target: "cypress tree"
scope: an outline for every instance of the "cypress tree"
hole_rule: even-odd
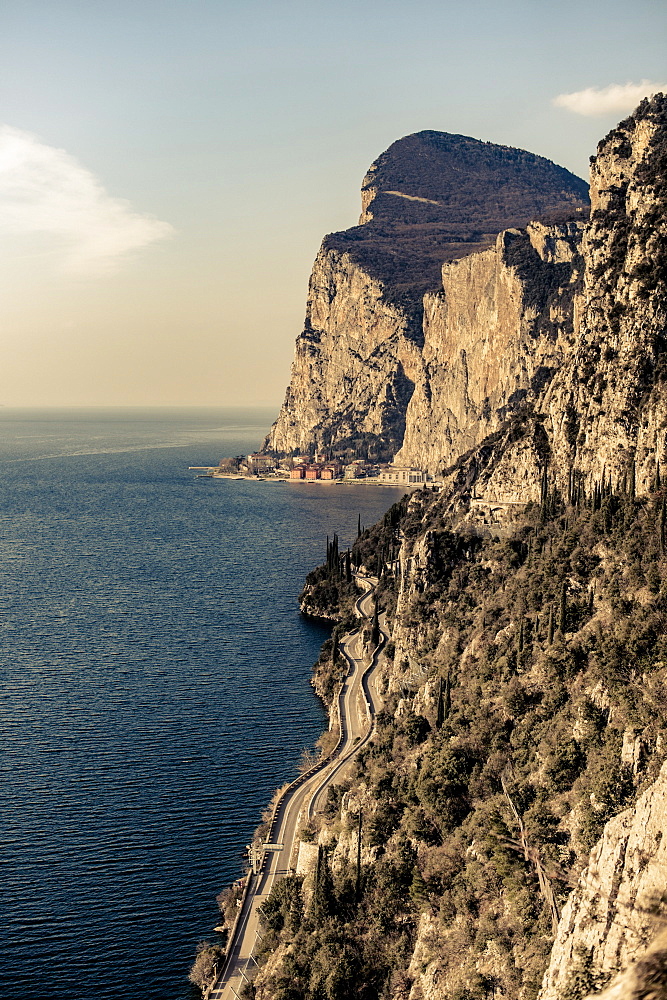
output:
[[[630,482],[629,491],[630,499],[634,500],[636,496],[636,466],[634,460],[631,465],[630,472]]]
[[[352,582],[351,555],[350,550],[348,547],[345,557],[345,576],[347,584]]]
[[[549,610],[548,633],[548,644],[550,647],[553,643],[554,637],[554,607],[551,603]]]
[[[358,538],[361,536],[362,532],[360,514],[358,516],[357,537]]]
[[[564,635],[566,630],[567,618],[567,585],[566,581],[563,581],[561,589],[559,621],[559,631]]]
[[[548,464],[546,458],[545,460],[542,472],[541,485],[541,504],[544,506],[547,500],[548,494]]]
[[[334,909],[335,898],[333,881],[327,858],[326,850],[322,845],[318,845],[318,850],[312,906],[313,917],[317,923],[322,922],[326,917],[331,915]]]
[[[355,886],[355,899],[357,906],[361,899],[361,866],[362,844],[362,812],[360,811],[358,816],[357,837],[356,875]]]
[[[419,869],[415,866],[412,882],[409,888],[409,895],[416,909],[420,909],[428,903],[428,890],[424,879]]]
[[[448,718],[452,708],[451,685],[451,675],[448,669],[447,676],[443,682],[442,676],[438,685],[438,706],[435,719],[436,728],[439,729]]]
[[[380,638],[379,618],[377,598],[376,597],[374,604],[374,610],[372,622],[371,637],[371,645],[375,647],[379,644]]]
[[[444,708],[444,687],[443,678],[439,677],[439,684],[436,717],[435,723],[437,728],[441,727],[445,719]]]

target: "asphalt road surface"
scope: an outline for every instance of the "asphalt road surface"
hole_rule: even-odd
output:
[[[371,577],[356,577],[365,592],[356,602],[356,612],[360,619],[360,627],[341,639],[339,647],[348,664],[348,672],[339,697],[341,739],[333,757],[312,769],[291,785],[281,800],[266,842],[283,845],[280,851],[266,854],[259,874],[252,875],[239,917],[227,964],[208,995],[208,1000],[235,1000],[240,994],[244,984],[252,979],[256,968],[254,956],[260,936],[259,908],[269,895],[275,882],[294,869],[298,849],[297,830],[317,812],[326,796],[329,786],[341,782],[353,758],[372,736],[373,721],[381,703],[377,688],[376,668],[380,650],[386,638],[384,616],[379,616],[382,635],[378,649],[369,650],[363,640],[363,628],[368,628],[373,614],[373,592],[378,579]]]

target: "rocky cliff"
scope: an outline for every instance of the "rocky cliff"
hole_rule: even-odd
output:
[[[373,570],[382,559],[381,601],[387,612],[391,636],[380,672],[384,702],[373,740],[330,795],[323,812],[303,829],[303,839],[327,849],[317,884],[296,880],[275,896],[263,941],[272,956],[254,980],[257,1000],[360,997],[366,1000],[486,1000],[491,995],[516,1000],[577,1000],[609,984],[612,996],[665,997],[645,987],[665,970],[659,941],[645,953],[662,926],[667,859],[662,835],[667,807],[667,667],[667,492],[642,498],[614,492],[607,482],[604,491],[567,500],[551,490],[540,504],[515,505],[495,523],[486,505],[449,515],[439,496],[426,489],[407,497],[354,543],[353,561]],[[340,678],[331,649],[317,666],[320,688]],[[340,569],[329,565],[318,574],[321,597],[340,576]]]
[[[373,739],[303,837],[326,848],[317,883],[276,897],[264,944],[273,954],[254,981],[258,1000],[360,997],[399,1000],[578,1000],[604,989],[605,1000],[667,998],[665,918],[667,783],[667,513],[664,366],[667,311],[667,99],[656,96],[602,140],[592,165],[592,213],[589,225],[562,221],[507,228],[486,247],[442,264],[442,289],[423,292],[422,340],[406,326],[392,328],[414,386],[407,407],[401,459],[448,466],[441,494],[425,489],[404,500],[354,543],[353,561],[381,574],[380,597],[392,631],[381,670],[384,704]],[[342,569],[328,564],[312,582],[326,604]],[[376,277],[376,304],[390,326],[401,310]],[[318,664],[320,687],[335,683],[339,667],[331,650]],[[370,174],[363,217],[370,226],[379,188]]]
[[[580,295],[584,268],[580,250],[584,223],[571,222],[548,226],[534,221],[523,231],[512,229],[501,232],[492,248],[443,265],[441,291],[424,296],[424,339],[413,393],[407,408],[403,446],[395,457],[396,464],[414,465],[436,473],[497,430],[522,403],[536,401],[574,347],[574,310],[576,297]]]
[[[664,928],[664,909],[667,873],[667,843],[664,835],[667,822],[667,766],[663,766],[658,778],[639,798],[634,808],[623,812],[607,823],[602,837],[593,850],[588,865],[564,908],[539,1000],[556,1000],[567,995],[578,980],[598,989],[618,977],[627,997],[631,994],[630,980],[637,972],[633,967],[638,956],[641,961],[648,948]],[[663,957],[662,988],[667,987],[667,965]]]
[[[587,489],[607,478],[615,485],[643,493],[660,482],[660,471],[666,460],[665,330],[667,319],[667,217],[667,99],[659,95],[644,103],[601,142],[591,167],[592,213],[580,245],[584,282],[573,294],[571,344],[554,376],[505,423],[496,442],[489,438],[467,456],[461,456],[447,480],[454,494],[509,500],[539,499],[541,474],[548,464],[551,479],[561,491],[570,492],[575,482]]]
[[[443,433],[452,433],[453,442],[474,440],[473,421],[496,403],[501,409],[539,382],[560,356],[563,324],[559,318],[579,274],[575,263],[577,226],[535,227],[529,238],[512,232],[496,247],[497,233],[545,215],[575,218],[586,211],[586,183],[549,161],[526,152],[445,133],[422,132],[395,142],[371,167],[363,183],[360,225],[324,239],[311,276],[304,329],[297,342],[291,380],[282,410],[264,445],[266,449],[282,452],[324,449],[338,453],[390,459],[403,445],[409,404],[416,387],[420,402],[441,390],[433,363],[440,343],[457,340],[456,320],[462,323],[465,343],[453,358],[458,363],[467,345],[470,368],[482,359],[469,347],[495,303],[482,307],[478,316],[452,318],[449,328],[443,313],[442,265],[490,247],[490,255],[472,266],[480,289],[497,298],[500,325],[508,313],[527,338],[536,337],[540,345],[527,359],[524,379],[500,373],[486,397],[480,384],[449,420],[441,418]],[[467,272],[452,265],[446,276],[452,290],[461,286]],[[460,371],[449,380],[463,394]],[[485,425],[492,428],[498,420],[490,416]],[[460,418],[463,425],[459,434],[453,423]],[[536,265],[536,276],[529,274],[531,261]],[[538,315],[546,309],[548,317],[544,322]],[[414,420],[423,407],[413,409]]]

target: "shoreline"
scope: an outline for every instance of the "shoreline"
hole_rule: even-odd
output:
[[[380,482],[375,477],[346,479],[322,480],[293,479],[289,477],[248,475],[233,473],[210,473],[196,476],[195,478],[201,478],[218,480],[222,479],[236,481],[267,482],[275,484],[313,485],[330,487],[335,486],[369,486],[389,488],[393,489],[416,490],[433,487],[439,488],[441,484],[437,482],[429,483],[402,483]],[[189,467],[189,471],[193,471],[198,467]]]

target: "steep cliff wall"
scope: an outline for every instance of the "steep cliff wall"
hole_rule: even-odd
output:
[[[338,453],[391,459],[403,444],[407,408],[416,384],[420,387],[413,419],[419,420],[432,384],[437,397],[448,387],[439,383],[435,360],[447,321],[441,315],[443,261],[455,261],[494,246],[498,232],[554,211],[572,217],[585,211],[586,183],[549,161],[526,152],[444,133],[422,132],[398,141],[375,162],[363,182],[361,225],[325,237],[311,276],[304,331],[297,341],[291,380],[281,412],[265,443],[265,449],[281,452],[322,448]],[[506,372],[499,373],[486,404],[477,385],[469,406],[463,398],[458,413],[456,403],[450,419],[441,418],[443,433],[453,439],[445,446],[448,456],[458,441],[478,441],[471,429],[475,413],[531,388],[560,357],[562,330],[558,318],[538,323],[538,313],[548,305],[558,314],[557,288],[574,283],[576,227],[562,225],[549,237],[537,226],[529,239],[513,232],[504,237],[503,248],[491,250],[491,258],[473,266],[486,292],[485,270],[498,271],[498,280],[489,291],[524,334],[552,344],[527,351],[526,377],[509,386]],[[465,389],[458,367],[450,376],[449,385],[463,397]],[[479,313],[476,330],[463,320],[462,336],[468,346],[484,317]],[[451,288],[461,287],[465,272],[446,271]],[[503,283],[513,285],[509,272],[520,282],[503,294]],[[416,439],[412,450],[421,455],[423,447]],[[449,351],[457,364],[462,352]],[[459,434],[453,423],[460,419],[463,425]],[[495,331],[495,340],[508,335]],[[426,336],[429,345],[421,357]],[[550,241],[560,249],[546,247]]]
[[[582,292],[574,295],[572,319],[574,333],[569,354],[531,407],[521,407],[501,433],[460,459],[448,478],[448,491],[454,505],[473,494],[491,499],[538,499],[544,463],[548,463],[550,481],[566,493],[574,480],[590,491],[596,481],[611,477],[614,487],[645,492],[660,482],[660,471],[667,461],[666,323],[667,315],[667,98],[656,94],[601,142],[591,168],[592,216],[581,243],[584,271]]]
[[[500,428],[519,404],[536,400],[574,347],[574,300],[581,287],[583,264],[579,251],[584,224],[575,222],[549,226],[533,222],[526,231],[510,230],[501,232],[492,248],[442,266],[442,292],[424,297],[424,345],[415,390],[408,405],[404,442],[394,461],[398,464],[410,464],[436,472],[453,464],[457,458]]]
[[[623,973],[646,952],[648,946],[664,927],[664,900],[667,883],[667,766],[663,766],[658,778],[639,799],[634,809],[625,811],[607,823],[602,837],[592,852],[589,863],[564,908],[539,1000],[561,1000],[577,984],[585,983],[591,992],[610,982],[619,973]],[[667,977],[667,968],[663,966],[663,977]]]
[[[545,395],[544,408],[549,414],[549,432],[553,442],[555,465],[562,476],[569,466],[592,478],[601,478],[603,469],[617,481],[635,471],[638,490],[648,489],[655,478],[657,462],[664,464],[667,421],[666,367],[667,277],[667,98],[659,95],[643,104],[601,142],[591,168],[592,215],[582,246],[586,265],[577,350]]]
[[[398,449],[403,439],[406,407],[412,393],[419,365],[421,334],[421,313],[408,305],[400,306],[386,300],[381,282],[368,274],[346,253],[323,248],[316,259],[310,281],[305,328],[297,342],[291,380],[284,405],[266,443],[268,449],[284,452],[331,448],[335,443],[340,450],[348,448],[385,457]]]

